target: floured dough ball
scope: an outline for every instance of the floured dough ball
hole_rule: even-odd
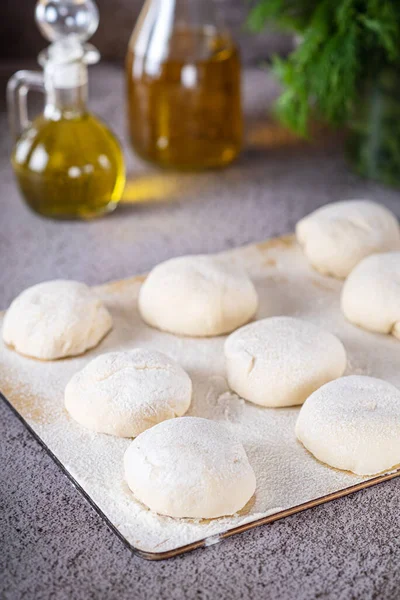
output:
[[[256,483],[255,475],[241,443],[235,439],[224,425],[204,418],[184,417],[161,423],[138,436],[129,447],[124,455],[125,478],[135,497],[153,511],[172,517],[203,519],[214,518],[233,514],[242,509],[254,494]]]
[[[400,252],[392,252],[390,253],[378,254],[370,256],[361,261],[350,274],[343,287],[341,301],[342,311],[346,318],[352,323],[370,331],[384,333],[393,335],[400,339]]]
[[[112,327],[112,318],[101,300],[89,287],[82,283],[68,280],[55,280],[38,284],[23,291],[11,304],[4,319],[3,328],[3,341],[21,354],[34,358],[45,360],[53,360],[65,357],[78,355],[97,345]]]
[[[268,407],[280,407],[302,404],[310,394],[325,383],[342,375],[346,367],[346,352],[341,342],[332,334],[308,322],[289,317],[272,317],[248,325],[231,334],[225,342],[225,352],[228,382],[231,389],[243,398],[256,404]]]
[[[80,424],[94,431],[124,437],[135,437],[147,429],[162,421],[183,415],[188,409],[191,401],[192,385],[190,378],[180,365],[162,353],[138,348],[124,352],[112,352],[98,356],[72,377],[65,390],[65,406],[70,415]]]
[[[319,460],[335,468],[351,471],[359,475],[373,475],[390,469],[400,463],[400,391],[390,383],[375,378],[363,376],[348,376],[329,383],[319,389],[308,398],[300,411],[295,430],[297,437],[307,449]]]
[[[318,209],[298,222],[296,228],[296,236],[308,260],[314,268],[324,274],[344,279],[360,261],[367,256],[374,253],[400,249],[400,229],[397,219],[393,213],[383,206],[367,200],[354,200],[330,204]]]
[[[224,264],[219,258],[202,255],[181,257],[169,260],[155,267],[141,287],[139,298],[139,310],[144,321],[155,328],[179,335],[194,336],[214,336],[230,332],[247,322],[254,316],[258,305],[258,297],[253,284],[245,272],[233,265]]]

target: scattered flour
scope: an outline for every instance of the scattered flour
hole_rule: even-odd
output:
[[[314,459],[297,440],[294,429],[300,408],[263,408],[244,401],[229,391],[226,381],[223,349],[225,337],[195,339],[178,337],[147,327],[140,318],[137,309],[137,300],[141,279],[134,278],[96,288],[112,315],[114,328],[95,349],[80,357],[48,363],[22,357],[0,344],[0,388],[2,392],[131,545],[144,551],[161,553],[203,539],[217,539],[227,531],[241,525],[359,483],[363,478],[329,468]],[[80,426],[69,417],[64,407],[64,388],[70,378],[96,356],[109,351],[129,350],[135,347],[151,348],[167,354],[186,370],[193,381],[193,398],[188,414],[223,422],[243,444],[257,480],[256,493],[245,508],[235,516],[203,521],[157,516],[135,500],[123,478],[123,455],[131,440],[92,432]],[[321,276],[310,267],[299,249],[289,237],[229,252],[224,255],[232,262],[248,270],[256,286],[260,301],[257,318],[284,314],[308,320],[338,336],[345,346],[348,357],[347,374],[366,374],[385,379],[400,388],[400,342],[392,336],[368,333],[353,326],[344,319],[339,307],[341,286],[340,281]]]

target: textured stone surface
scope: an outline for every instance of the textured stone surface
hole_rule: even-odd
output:
[[[396,480],[233,538],[215,546],[160,563],[150,563],[132,555],[79,494],[6,405],[0,402],[0,574],[0,597],[7,599],[169,599],[250,599],[310,600],[315,598],[350,599],[397,599],[399,595],[400,523],[400,481]],[[124,141],[130,175],[125,204],[110,217],[88,223],[62,223],[44,220],[30,213],[18,196],[8,162],[10,142],[6,135],[0,136],[0,306],[5,308],[15,294],[27,286],[48,278],[71,277],[95,284],[144,271],[165,258],[188,252],[214,252],[292,230],[297,219],[323,203],[350,197],[368,197],[384,203],[400,215],[400,193],[363,180],[348,172],[338,139],[324,138],[313,145],[295,142],[265,120],[265,109],[276,93],[276,86],[264,72],[252,70],[245,75],[245,90],[248,137],[247,149],[237,163],[225,171],[181,176],[155,170],[136,160],[127,147],[122,106],[122,78],[119,69],[106,65],[92,70],[92,107],[112,125]],[[133,205],[129,200],[150,198],[152,202]],[[1,131],[5,131],[5,114],[0,115]]]

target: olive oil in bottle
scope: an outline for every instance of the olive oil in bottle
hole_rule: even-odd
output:
[[[100,215],[114,209],[121,196],[124,186],[124,165],[121,150],[113,135],[99,120],[87,112],[74,118],[62,116],[57,120],[42,116],[35,119],[27,131],[23,132],[14,149],[11,160],[19,187],[28,205],[36,212],[44,216],[58,218],[89,218]]]
[[[242,115],[240,81],[241,69],[238,50],[229,34],[218,29],[212,17],[212,5],[208,0],[148,0],[130,41],[126,63],[128,118],[132,146],[140,156],[162,166],[183,169],[200,169],[226,166],[236,158],[242,146]]]
[[[53,43],[38,58],[44,69],[44,73],[24,71],[16,73],[11,79],[8,86],[8,98],[11,128],[16,140],[11,160],[19,187],[28,205],[35,211],[44,216],[58,218],[88,218],[103,214],[115,208],[123,192],[125,176],[123,155],[118,142],[107,126],[87,110],[87,65],[98,61],[99,56],[97,50],[88,44],[82,44],[97,28],[98,18],[97,10],[92,0],[60,0],[56,4],[50,0],[39,0],[36,11],[37,22],[42,31]],[[45,93],[44,113],[31,122],[27,119],[26,91],[31,89]]]

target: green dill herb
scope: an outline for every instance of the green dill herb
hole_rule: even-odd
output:
[[[363,83],[377,75],[387,67],[400,68],[400,0],[250,0],[251,8],[248,25],[257,32],[272,24],[283,30],[295,32],[300,38],[300,43],[286,59],[276,57],[273,61],[273,68],[283,86],[283,91],[277,102],[276,110],[281,122],[299,134],[307,135],[311,114],[315,113],[332,125],[339,126],[349,121]]]

